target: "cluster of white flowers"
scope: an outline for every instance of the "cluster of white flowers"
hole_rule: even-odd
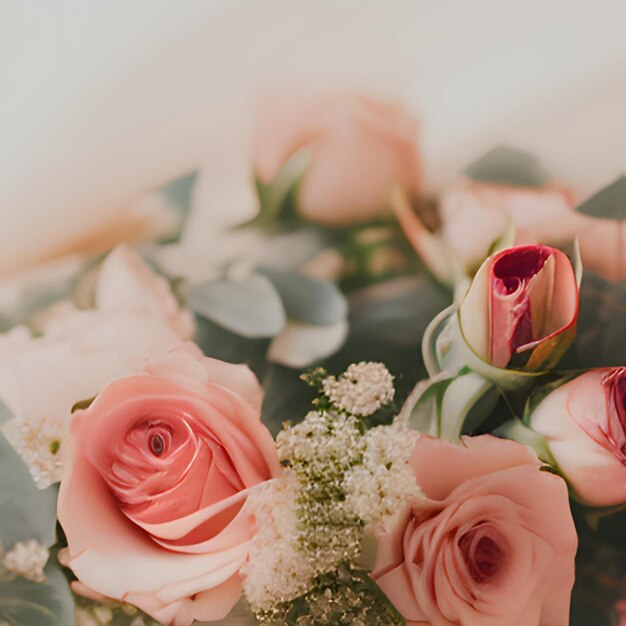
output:
[[[38,488],[43,489],[56,482],[60,481],[63,468],[60,448],[65,431],[63,423],[59,420],[52,420],[44,417],[34,422],[13,419],[4,425],[2,432],[26,464]]]
[[[360,362],[349,366],[347,370],[338,378],[329,375],[323,382],[323,390],[333,404],[353,415],[366,416],[373,414],[382,407],[388,404],[393,400],[395,392],[393,382],[393,377],[382,363],[370,362]]]
[[[2,566],[8,571],[33,582],[42,583],[46,582],[46,577],[44,573],[44,568],[48,560],[49,554],[48,550],[44,547],[36,540],[33,539],[25,542],[17,542],[11,550],[5,554],[2,560]]]
[[[347,467],[352,464],[360,457],[362,433],[357,426],[357,422],[354,418],[334,413],[310,411],[301,423],[281,431],[276,438],[276,443],[279,456],[281,460],[296,464],[302,461],[312,465],[311,470],[317,465],[322,473],[326,473],[328,469],[328,461],[335,461]]]
[[[258,530],[252,542],[248,560],[241,570],[244,591],[253,611],[267,610],[274,604],[292,599],[307,591],[310,580],[314,577],[314,569],[308,560],[302,556],[299,541],[300,533],[296,505],[299,492],[298,481],[292,472],[287,471],[283,477],[261,485],[250,494],[247,504],[254,512]]]
[[[332,403],[331,407],[309,412],[300,424],[286,427],[275,439],[280,460],[288,467],[283,477],[256,488],[249,497],[247,504],[255,515],[258,529],[242,572],[246,596],[261,623],[285,623],[289,601],[305,595],[312,602],[321,576],[357,561],[364,533],[376,535],[387,530],[387,524],[409,499],[420,496],[421,492],[407,462],[414,448],[418,435],[403,422],[367,430],[361,417],[371,414],[392,400],[394,395],[393,378],[381,363],[360,363],[352,366],[339,378],[325,377],[321,380],[324,393]]]
[[[347,503],[354,511],[355,515],[365,523],[364,532],[370,535],[378,535],[388,531],[387,525],[409,499],[422,496],[421,491],[407,462],[414,448],[419,434],[415,431],[399,425],[374,427],[364,435],[364,450],[361,463],[351,468],[345,475],[343,485]]]

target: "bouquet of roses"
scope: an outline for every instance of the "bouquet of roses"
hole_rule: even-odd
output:
[[[100,246],[18,277],[3,286],[0,346],[0,625],[189,626],[194,623],[285,625],[579,626],[626,624],[626,539],[623,510],[626,499],[626,181],[621,179],[581,203],[574,190],[552,182],[533,157],[503,146],[478,159],[441,192],[429,195],[423,183],[415,120],[400,106],[355,96],[336,96],[300,102],[276,101],[261,117],[249,171],[258,202],[250,220],[216,226],[201,254],[185,247],[185,213],[199,209],[204,172],[195,172],[137,200],[120,213],[134,228],[109,229]]]

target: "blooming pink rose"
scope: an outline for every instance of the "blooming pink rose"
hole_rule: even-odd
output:
[[[305,101],[281,101],[272,103],[261,118],[255,148],[254,162],[257,176],[264,183],[268,184],[275,178],[291,156],[302,149],[307,149],[311,160],[298,188],[297,206],[300,213],[310,220],[331,225],[341,225],[371,219],[383,211],[389,204],[388,197],[393,184],[397,184],[414,194],[419,187],[421,175],[420,159],[417,148],[417,122],[402,106],[355,95],[343,95]]]
[[[74,414],[71,426],[70,450],[59,492],[58,517],[68,540],[67,564],[78,578],[80,589],[134,604],[164,624],[187,626],[194,620],[207,621],[224,618],[241,595],[238,571],[245,561],[254,530],[253,518],[244,506],[252,487],[279,474],[280,468],[272,437],[259,419],[261,392],[255,377],[245,366],[233,365],[203,357],[197,348],[190,344],[149,365],[144,373],[110,382],[88,409]]]
[[[394,528],[380,540],[373,577],[408,623],[438,626],[565,626],[569,623],[569,601],[574,579],[574,558],[577,546],[577,536],[569,508],[567,488],[563,479],[539,470],[540,464],[530,449],[517,443],[487,435],[464,439],[462,447],[426,436],[420,437],[409,463],[426,497],[415,501],[397,518]]]
[[[459,318],[465,340],[474,352],[485,361],[503,369],[509,365],[518,369],[534,370],[553,366],[560,358],[573,340],[578,313],[579,292],[574,270],[567,256],[559,250],[539,245],[530,245],[506,249],[488,258],[478,271],[459,309]]]
[[[540,403],[531,416],[531,428],[544,436],[555,460],[580,499],[588,504],[596,506],[608,506],[626,503],[626,367],[592,370],[557,388]]]

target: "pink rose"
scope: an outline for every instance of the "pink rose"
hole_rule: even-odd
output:
[[[483,360],[502,369],[508,366],[518,369],[534,370],[553,366],[561,357],[574,338],[578,312],[579,292],[574,270],[567,256],[559,250],[544,246],[530,245],[506,249],[488,258],[479,269],[459,309],[459,317],[462,333],[471,350]]]
[[[300,213],[309,220],[332,225],[342,225],[374,218],[388,207],[390,190],[396,183],[413,195],[420,185],[421,168],[417,145],[417,122],[402,106],[355,95],[343,95],[305,101],[279,101],[268,107],[261,118],[255,149],[254,161],[257,177],[267,185],[275,178],[291,156],[303,149],[309,152],[310,162],[298,188],[297,206]]]
[[[79,308],[71,301],[60,302],[39,318],[39,335],[33,336],[30,330],[22,326],[0,336],[0,397],[15,417],[2,426],[2,431],[17,450],[21,451],[21,430],[24,425],[37,433],[52,427],[56,440],[63,441],[69,423],[72,406],[78,401],[94,397],[111,381],[142,371],[148,361],[180,346],[194,334],[193,314],[180,306],[165,279],[153,273],[136,252],[125,246],[120,246],[107,255],[88,286],[86,298],[93,306],[89,308]],[[33,467],[32,459],[24,458],[32,470],[36,469],[38,486],[44,487],[59,480],[57,463],[62,462],[65,450],[63,444],[53,463],[54,471]],[[48,446],[44,442],[44,451],[36,455],[42,463]]]
[[[408,239],[434,276],[443,282],[452,282],[459,271],[471,276],[488,255],[493,246],[505,233],[510,225],[515,226],[515,244],[556,243],[572,240],[572,236],[561,236],[564,230],[563,222],[572,220],[575,215],[573,194],[566,189],[556,186],[548,186],[538,189],[526,187],[476,182],[466,178],[462,178],[440,195],[439,206],[440,227],[435,234],[428,230],[405,198],[398,196],[394,198],[394,210]]]
[[[373,577],[409,624],[426,624],[430,626],[565,626],[569,623],[569,601],[574,579],[574,558],[577,546],[577,537],[569,508],[566,483],[557,476],[539,470],[540,463],[529,449],[519,444],[486,435],[473,438],[465,437],[462,447],[425,436],[420,437],[409,463],[426,498],[416,501],[399,516],[392,531],[380,540]]]
[[[586,503],[595,506],[608,506],[626,503],[626,367],[592,370],[559,387],[545,398],[532,413],[530,424],[532,429],[543,435],[555,460],[580,499]]]
[[[233,365],[203,357],[196,347],[190,344],[149,365],[145,373],[110,382],[88,409],[74,414],[71,426],[70,450],[59,492],[58,517],[69,542],[67,563],[79,580],[78,589],[129,602],[166,624],[188,626],[193,620],[210,621],[225,617],[241,594],[238,572],[245,560],[254,529],[253,518],[244,506],[251,488],[279,474],[280,468],[273,439],[258,417],[262,393],[254,376],[245,366]]]
[[[442,222],[441,237],[459,259],[464,267],[477,268],[487,256],[492,245],[505,231],[510,222],[516,226],[516,243],[549,243],[554,240],[554,233],[561,223],[572,215],[573,197],[567,190],[556,187],[534,188],[474,182],[468,179],[463,179],[442,194],[440,201],[440,210]]]

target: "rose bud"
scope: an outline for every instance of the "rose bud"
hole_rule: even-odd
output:
[[[106,386],[88,409],[74,414],[71,426],[70,447],[59,494],[58,517],[68,540],[68,553],[63,561],[79,579],[74,590],[90,597],[104,596],[135,605],[165,625],[188,626],[194,621],[211,621],[224,618],[242,594],[238,571],[246,560],[255,522],[246,507],[247,497],[253,487],[279,474],[280,467],[272,437],[258,417],[262,392],[253,374],[244,366],[234,365],[203,357],[196,347],[190,344],[151,364],[143,374],[118,379]]]
[[[398,514],[393,529],[379,540],[376,562],[372,577],[410,625],[453,626],[567,626],[569,622],[569,601],[574,580],[577,537],[569,506],[567,486],[560,477],[540,470],[541,463],[530,449],[518,443],[485,435],[478,437],[465,437],[461,446],[421,435],[408,463],[426,498],[417,498]]]
[[[265,108],[261,117],[254,149],[255,173],[263,184],[271,183],[293,155],[301,151],[307,151],[310,161],[297,189],[297,211],[311,221],[336,226],[373,219],[389,206],[389,195],[392,187],[397,184],[412,195],[418,190],[421,178],[421,165],[417,145],[417,121],[402,107],[393,103],[383,102],[359,95],[338,95],[310,100],[285,100],[275,101]]]
[[[539,245],[530,245],[505,249],[486,260],[477,273],[459,309],[459,321],[461,332],[467,344],[480,359],[498,368],[522,369],[531,371],[553,367],[560,359],[574,338],[578,311],[579,290],[574,269],[566,254],[556,249]]]
[[[532,413],[529,426],[543,436],[555,461],[581,501],[592,506],[610,506],[626,503],[626,367],[619,367],[589,371],[557,388],[544,398]]]

